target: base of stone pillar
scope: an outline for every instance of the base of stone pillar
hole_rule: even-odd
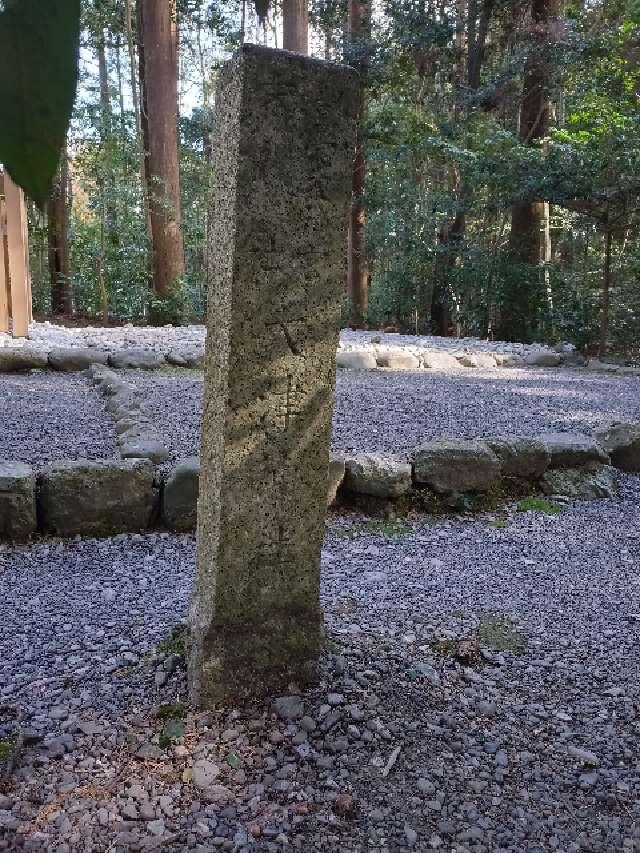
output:
[[[191,672],[202,672],[200,678],[192,682],[190,699],[196,705],[207,707],[221,703],[249,701],[288,691],[293,684],[301,689],[317,681],[317,664],[321,648],[323,619],[321,612],[305,612],[273,614],[268,621],[257,624],[246,623],[233,625],[213,622],[203,643],[200,662],[192,659]],[[192,655],[200,654],[194,646]]]

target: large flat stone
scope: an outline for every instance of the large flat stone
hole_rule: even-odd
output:
[[[556,367],[560,365],[561,361],[561,356],[559,353],[543,349],[529,351],[524,358],[525,364],[529,366],[550,367]]]
[[[615,469],[611,466],[592,463],[579,468],[567,468],[548,470],[542,479],[542,489],[545,494],[561,496],[579,500],[590,500],[617,497],[618,489]]]
[[[36,529],[36,480],[34,471],[29,465],[19,462],[0,460],[0,541],[22,541],[31,537]]]
[[[376,357],[373,352],[363,351],[345,351],[339,350],[336,355],[336,363],[338,368],[359,370],[370,369],[375,369],[377,365]]]
[[[45,533],[63,536],[81,534],[89,536],[147,529],[152,520],[155,508],[156,496],[153,486],[153,466],[147,459],[98,461],[86,460],[53,463],[45,467],[38,475],[38,502],[41,527]]]
[[[204,363],[204,351],[195,349],[176,349],[170,351],[166,357],[167,362],[175,366],[193,369],[198,368],[202,368]]]
[[[612,463],[616,468],[628,472],[640,472],[640,424],[632,423],[616,422],[595,433],[595,439],[609,455]]]
[[[401,349],[381,351],[377,357],[377,366],[392,370],[416,370],[420,369],[420,363],[417,357],[410,352]]]
[[[543,476],[550,463],[550,454],[544,443],[524,437],[507,438],[503,437],[490,438],[484,439],[500,461],[502,475],[506,477],[533,481],[538,480]]]
[[[345,459],[345,473],[344,490],[350,492],[384,498],[392,498],[401,496],[407,493],[412,487],[412,472],[411,465],[388,456],[371,453]]]
[[[54,370],[66,372],[80,371],[87,369],[93,364],[106,365],[108,361],[108,353],[103,351],[91,348],[53,348],[48,355],[48,360],[49,364]]]
[[[120,438],[120,452],[123,459],[147,459],[158,465],[168,460],[170,456],[170,451],[162,441],[152,435],[143,433],[134,435],[123,433]]]
[[[424,368],[443,371],[460,370],[461,366],[456,357],[450,353],[435,350],[433,351],[426,351],[421,354],[421,361]]]
[[[501,471],[499,458],[484,441],[452,438],[432,439],[420,447],[415,453],[413,467],[414,480],[417,484],[426,485],[438,493],[445,494],[471,492],[487,492],[499,481]]]
[[[46,352],[42,352],[28,347],[20,348],[6,348],[0,348],[0,372],[13,372],[24,371],[32,369],[40,369],[48,367],[48,357]]]
[[[593,437],[577,433],[544,433],[536,438],[548,449],[550,458],[549,467],[553,469],[558,468],[574,468],[593,462],[608,464],[610,460],[608,454]]]
[[[199,457],[191,457],[182,460],[171,470],[165,475],[161,495],[161,511],[163,521],[168,528],[179,531],[186,531],[195,529],[197,520],[197,508],[199,488],[200,462]]]
[[[109,363],[113,368],[120,369],[156,369],[165,363],[165,356],[150,350],[136,349],[124,349],[109,355]]]

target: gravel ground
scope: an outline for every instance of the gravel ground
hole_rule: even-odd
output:
[[[547,430],[587,432],[614,419],[640,420],[640,378],[615,376],[575,370],[514,370],[484,371],[473,369],[461,375],[434,371],[404,372],[343,370],[338,372],[336,409],[334,419],[333,450],[350,452],[363,450],[402,454],[410,452],[424,440],[441,435],[468,437],[495,435],[532,435]],[[141,391],[145,404],[175,457],[193,456],[199,452],[199,435],[202,406],[202,375],[190,372],[150,373],[131,371],[128,377]]]
[[[184,697],[184,672],[171,648],[152,654],[152,644],[185,615],[194,563],[194,539],[160,534],[5,548],[0,555],[0,689],[3,702],[20,704],[28,743],[0,792],[0,848],[57,851],[183,850],[322,851],[328,853],[395,853],[399,851],[629,851],[640,849],[640,769],[638,762],[640,679],[637,638],[639,624],[640,479],[624,477],[622,499],[568,505],[559,516],[500,513],[501,528],[489,526],[494,516],[382,523],[344,514],[331,517],[323,555],[323,595],[329,637],[319,687],[296,701],[186,717],[186,738],[173,748],[158,746],[158,704]],[[5,737],[14,725],[5,704]]]
[[[19,375],[15,374],[0,374],[0,458],[30,463],[37,468],[50,461],[84,458],[94,459],[119,457],[114,426],[111,418],[106,412],[102,401],[80,374],[59,374],[49,372]]]
[[[14,339],[7,334],[0,332],[0,347],[28,347],[46,351],[53,347],[77,347],[92,346],[106,350],[127,347],[144,347],[163,353],[174,348],[199,348],[204,346],[206,335],[206,326],[197,324],[181,327],[135,327],[130,324],[117,327],[66,327],[45,321],[30,324],[29,339]],[[542,344],[525,344],[483,340],[476,338],[460,338],[402,335],[394,333],[355,331],[343,329],[340,335],[340,346],[347,348],[374,346],[379,343],[395,347],[406,347],[424,349],[437,349],[450,352],[481,351],[513,353],[524,353],[531,349],[538,349]]]

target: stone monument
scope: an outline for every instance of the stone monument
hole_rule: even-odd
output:
[[[223,69],[219,80],[213,148],[210,255],[214,260],[208,274],[208,327],[198,523],[198,562],[191,612],[190,692],[192,700],[201,705],[260,696],[312,679],[320,646],[322,618],[319,597],[320,552],[323,539],[340,306],[346,278],[346,239],[359,85],[357,74],[349,68],[281,51],[246,44]]]

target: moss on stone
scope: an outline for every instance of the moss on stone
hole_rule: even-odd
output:
[[[478,629],[478,640],[481,645],[495,651],[510,651],[516,654],[522,654],[526,649],[526,638],[514,628],[513,624],[506,618],[502,616],[485,616],[480,621]]]

